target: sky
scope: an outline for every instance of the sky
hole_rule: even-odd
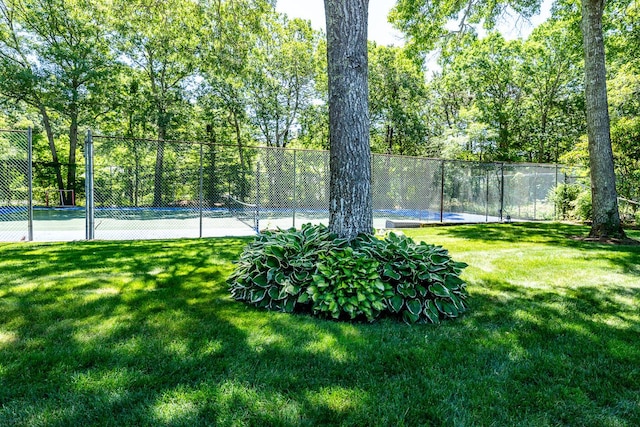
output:
[[[369,39],[383,45],[394,45],[399,46],[403,44],[402,34],[394,29],[387,21],[387,16],[390,10],[395,4],[397,0],[369,0],[369,25],[368,29]],[[313,27],[325,31],[324,0],[277,0],[276,10],[285,14],[292,18],[301,18],[310,20]],[[532,25],[512,17],[504,19],[499,28],[505,37],[509,39],[528,36],[532,29],[548,18],[552,0],[544,0],[541,14],[531,20]]]
[[[391,24],[387,23],[387,16],[390,10],[395,4],[397,0],[369,0],[369,22],[368,29],[369,39],[383,45],[402,45],[402,35],[392,28]],[[311,20],[312,28],[325,30],[324,0],[277,0],[276,8],[278,12],[286,13],[291,18],[296,17]]]

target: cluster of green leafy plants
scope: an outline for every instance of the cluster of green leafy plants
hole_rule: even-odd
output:
[[[460,275],[467,264],[453,261],[445,248],[420,242],[416,243],[408,237],[391,233],[382,238],[364,234],[351,241],[336,238],[326,226],[306,224],[300,229],[266,231],[247,246],[241,255],[235,270],[227,281],[233,298],[263,308],[285,312],[310,312],[315,315],[337,319],[365,319],[372,322],[383,314],[398,317],[409,323],[439,323],[442,319],[458,317],[467,310],[468,291]]]
[[[590,190],[583,185],[579,184],[560,184],[551,190],[549,197],[554,203],[556,207],[556,216],[560,219],[566,219],[582,221],[587,221],[591,220],[591,195]]]

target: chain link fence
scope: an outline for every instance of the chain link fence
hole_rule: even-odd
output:
[[[32,177],[32,161],[31,157],[32,147],[31,131],[0,130],[0,241],[33,240]]]
[[[36,221],[37,241],[41,231],[49,236],[43,240],[102,239],[194,238],[230,235],[249,235],[266,228],[298,227],[304,223],[328,223],[329,189],[329,153],[325,151],[220,145],[212,142],[166,141],[100,136],[93,136],[89,133],[84,150],[86,169],[77,178],[87,186],[74,197],[78,207],[61,206],[47,208],[39,198],[37,212],[43,221]],[[374,227],[406,226],[424,222],[492,222],[526,220],[550,220],[556,217],[555,206],[549,195],[558,184],[571,181],[568,174],[558,165],[482,163],[374,154],[372,158],[372,186]],[[30,239],[30,212],[29,163],[29,145],[27,132],[0,131],[0,240]],[[46,185],[38,183],[36,192],[44,194]]]

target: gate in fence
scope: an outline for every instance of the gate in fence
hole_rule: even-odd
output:
[[[133,239],[203,237],[253,234],[260,229],[297,227],[307,222],[328,223],[329,187],[329,154],[325,151],[256,147],[227,146],[208,142],[164,141],[87,135],[84,153],[84,189],[77,189],[72,195],[58,194],[50,187],[33,189],[30,131],[0,131],[0,240]],[[551,190],[568,178],[559,165],[482,163],[374,154],[372,158],[372,181],[374,228],[385,228],[389,223],[404,224],[411,222],[489,222],[554,219],[555,207],[549,197]],[[75,206],[66,206],[51,200],[74,200]]]

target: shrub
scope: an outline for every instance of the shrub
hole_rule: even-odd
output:
[[[575,218],[582,221],[590,221],[592,218],[592,207],[591,192],[587,190],[580,192],[573,204],[574,207],[573,212]]]
[[[232,296],[236,299],[264,308],[286,312],[309,311],[316,315],[338,319],[345,318],[352,319],[365,318],[371,322],[383,314],[400,317],[407,323],[425,322],[438,323],[443,319],[457,317],[467,310],[467,294],[465,282],[459,276],[467,264],[453,261],[445,249],[422,242],[418,245],[410,238],[391,233],[383,239],[364,234],[350,242],[335,238],[325,226],[305,224],[299,231],[294,229],[265,232],[246,247],[235,270],[228,280]]]
[[[265,231],[246,247],[239,260],[236,268],[228,280],[232,296],[237,300],[245,301],[259,307],[286,312],[293,312],[299,299],[302,304],[308,302],[305,293],[312,280],[320,254],[326,251],[346,246],[347,242],[336,240],[326,227],[315,227],[310,224],[304,224],[300,230],[292,229],[285,231]]]
[[[560,184],[550,190],[549,197],[556,207],[556,215],[558,219],[569,219],[573,218],[574,205],[575,201],[582,190],[582,186],[578,184]]]
[[[320,262],[317,266],[317,272],[313,276],[313,282],[306,291],[313,303],[313,313],[327,314],[334,318],[338,319],[341,314],[346,314],[351,320],[359,316],[365,316],[367,320],[372,321],[382,312],[386,309],[385,298],[393,296],[392,287],[381,280],[378,272],[380,263],[376,260],[348,246],[343,248],[338,248],[320,255]]]
[[[391,233],[384,239],[378,239],[372,236],[362,235],[354,243],[361,246],[361,250],[380,262],[379,272],[383,280],[391,285],[395,295],[386,299],[390,312],[400,314],[405,322],[412,323],[424,321],[438,323],[441,318],[456,318],[467,309],[466,300],[467,296],[466,285],[459,276],[467,264],[453,261],[450,257],[447,250],[439,246],[430,245],[423,242],[416,244],[411,238]]]

